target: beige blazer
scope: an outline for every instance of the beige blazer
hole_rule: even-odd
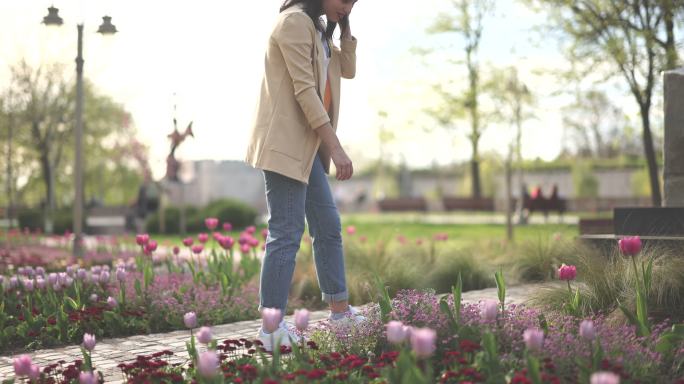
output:
[[[338,123],[341,77],[350,79],[355,76],[357,39],[341,39],[341,48],[334,47],[328,69],[332,100],[331,110],[327,114],[322,102],[325,86],[326,77],[322,75],[324,64],[324,50],[319,33],[310,17],[304,12],[302,6],[294,6],[280,13],[270,37],[266,53],[265,69],[245,161],[253,167],[273,171],[307,184],[315,157],[319,151],[321,140],[315,130],[329,121],[335,131]],[[329,173],[330,155],[321,149],[320,154],[326,173]]]

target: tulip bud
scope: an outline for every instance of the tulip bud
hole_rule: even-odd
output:
[[[524,331],[523,336],[524,341],[526,346],[529,350],[537,351],[541,351],[543,344],[544,339],[544,335],[543,331],[535,328],[531,328]]]
[[[184,323],[187,328],[191,329],[196,327],[197,325],[197,318],[195,312],[189,312],[184,315]]]
[[[203,344],[207,344],[211,342],[212,338],[212,336],[211,331],[209,327],[201,327],[197,333],[196,336],[199,342]]]
[[[308,327],[310,314],[308,310],[304,309],[297,309],[299,310],[295,310],[294,317],[295,325],[298,330],[302,332],[306,330]]]

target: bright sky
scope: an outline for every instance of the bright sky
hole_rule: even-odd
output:
[[[215,1],[107,0],[0,0],[0,80],[7,80],[9,65],[24,57],[33,63],[49,60],[72,64],[76,53],[76,21],[85,21],[85,73],[102,92],[110,95],[132,113],[141,140],[150,146],[151,162],[156,177],[163,176],[169,144],[166,136],[172,129],[173,104],[177,103],[177,115],[181,129],[192,119],[196,137],[184,143],[177,154],[180,159],[242,160],[244,154],[263,69],[264,48],[282,0]],[[444,164],[469,158],[470,148],[464,134],[446,133],[439,129],[426,133],[423,128],[435,125],[423,112],[436,99],[431,90],[433,84],[463,76],[463,66],[446,65],[441,58],[461,58],[462,50],[455,35],[451,39],[457,43],[428,61],[410,52],[411,48],[431,46],[450,39],[426,35],[425,31],[439,11],[450,9],[450,0],[397,1],[393,0],[360,0],[352,13],[352,31],[359,40],[356,79],[343,82],[342,111],[338,129],[340,139],[356,163],[378,157],[378,109],[390,114],[384,126],[395,134],[396,140],[385,149],[395,162],[403,155],[410,167],[425,167],[433,162]],[[532,75],[534,69],[552,69],[565,65],[552,40],[537,47],[538,34],[530,30],[543,19],[512,0],[499,0],[495,17],[486,20],[480,60],[500,66],[517,65],[523,79],[541,98],[534,120],[525,127],[523,156],[552,159],[561,148],[562,132],[557,102],[543,96],[555,91],[549,77]],[[504,153],[513,131],[505,127],[490,127],[482,138],[481,149]],[[51,3],[58,7],[65,23],[60,29],[47,28],[40,23]],[[94,33],[106,13],[121,32],[110,38]],[[461,133],[468,127],[464,120]]]

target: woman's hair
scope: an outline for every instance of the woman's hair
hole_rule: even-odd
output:
[[[314,24],[319,31],[325,34],[327,38],[331,39],[338,23],[332,22],[328,22],[325,27],[320,20],[320,15],[323,14],[323,9],[322,0],[285,0],[283,4],[280,8],[280,12],[281,12],[297,4],[303,4],[305,13],[311,18]]]

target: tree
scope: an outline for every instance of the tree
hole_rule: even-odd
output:
[[[65,73],[64,67],[57,65],[34,68],[23,61],[11,67],[12,82],[4,94],[13,93],[15,101],[5,113],[15,115],[16,139],[16,157],[21,159],[16,173],[26,175],[26,181],[17,189],[17,200],[36,203],[34,197],[42,196],[39,200],[44,208],[47,232],[52,229],[52,217],[58,205],[71,203],[65,196],[73,196],[73,155],[75,110],[75,85]],[[123,108],[108,97],[97,93],[92,85],[86,81],[84,88],[86,104],[84,111],[84,126],[85,190],[92,191],[95,184],[99,190],[90,194],[106,192],[111,188],[132,187],[134,195],[136,188],[130,184],[135,182],[129,170],[137,170],[133,160],[114,161],[117,151],[134,136],[130,122],[130,116]]]
[[[552,17],[553,27],[561,31],[571,39],[572,44],[568,53],[572,60],[580,58],[588,59],[587,71],[594,71],[604,63],[610,63],[612,68],[608,76],[622,76],[639,107],[641,120],[644,151],[648,167],[652,201],[654,206],[661,206],[661,193],[651,127],[650,113],[653,102],[653,94],[659,71],[676,68],[678,61],[674,32],[676,16],[684,12],[684,2],[677,0],[524,0],[529,4],[537,4],[546,9]]]
[[[465,42],[465,63],[468,74],[468,89],[462,97],[455,97],[439,85],[438,90],[448,107],[436,112],[438,120],[448,126],[451,121],[461,115],[460,109],[464,109],[470,119],[470,133],[468,137],[472,147],[471,169],[472,183],[472,198],[480,198],[482,194],[481,188],[480,169],[479,142],[484,128],[479,107],[479,95],[481,90],[479,61],[477,56],[483,30],[483,17],[493,8],[494,2],[490,0],[451,0],[457,11],[456,15],[443,13],[438,16],[434,24],[427,32],[434,33],[455,33],[461,35]]]
[[[519,189],[523,187],[522,131],[523,123],[534,116],[527,110],[535,103],[534,96],[525,83],[520,80],[516,67],[510,67],[505,69],[494,69],[489,78],[485,83],[483,88],[490,95],[496,106],[494,115],[498,120],[509,124],[514,127],[516,131],[514,143],[512,143],[512,150],[515,154],[515,159]],[[520,222],[524,222],[522,194],[518,200],[518,205],[517,209]],[[512,152],[507,158],[506,165],[508,170],[510,159]]]
[[[621,149],[625,148],[621,141],[615,140],[619,135],[620,123],[625,121],[625,117],[619,108],[612,104],[604,92],[593,89],[576,93],[576,100],[571,104],[563,108],[563,125],[574,134],[573,138],[575,142],[577,154],[581,157],[608,158],[613,158],[618,156]]]

